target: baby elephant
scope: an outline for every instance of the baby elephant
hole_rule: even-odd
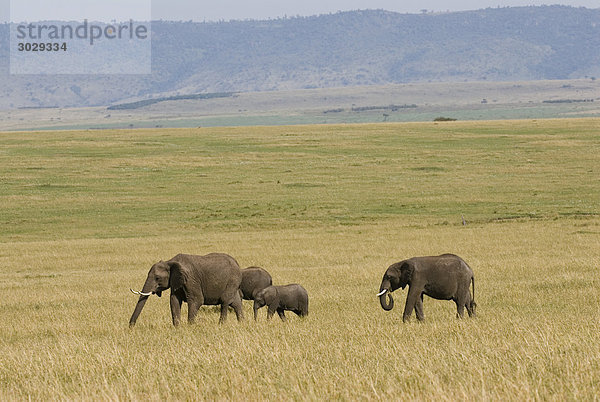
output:
[[[423,308],[423,295],[427,295],[435,299],[446,300],[452,300],[456,303],[457,311],[457,317],[463,318],[465,308],[470,316],[475,316],[474,285],[474,277],[473,272],[463,259],[453,254],[444,254],[439,256],[421,257],[414,257],[391,265],[386,271],[383,277],[378,295],[382,308],[387,311],[393,309],[393,299],[390,293],[399,288],[404,289],[408,284],[409,288],[402,320],[407,322],[414,308],[418,320],[422,321],[424,317]],[[471,296],[470,289],[471,283],[473,287],[473,296]],[[389,297],[389,303],[385,300]]]
[[[269,286],[258,293],[255,298],[255,305],[258,306],[257,309],[267,305],[268,309],[267,318],[270,319],[276,310],[281,320],[286,321],[284,310],[292,311],[301,317],[308,316],[308,295],[306,290],[299,284],[290,284],[282,286]]]

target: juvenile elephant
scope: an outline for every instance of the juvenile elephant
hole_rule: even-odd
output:
[[[282,286],[269,286],[258,293],[255,298],[255,311],[259,308],[268,305],[267,319],[271,319],[276,310],[282,321],[286,321],[284,310],[292,311],[299,316],[303,317],[308,315],[308,293],[300,284],[290,284]]]
[[[155,294],[160,297],[163,291],[171,288],[170,303],[173,325],[177,326],[180,322],[181,308],[182,302],[188,302],[188,322],[192,323],[201,305],[221,305],[220,323],[225,322],[229,305],[234,308],[238,321],[243,319],[242,303],[239,291],[241,280],[241,270],[235,259],[226,254],[213,253],[203,256],[195,255],[179,254],[167,261],[161,261],[153,265],[150,270],[141,292],[130,290],[140,296],[129,322],[130,327],[134,326],[149,296]]]
[[[256,294],[265,288],[272,285],[272,277],[266,270],[260,267],[249,267],[242,270],[242,279],[240,289],[243,300],[255,300]],[[256,321],[258,308],[256,302],[254,302],[254,318]]]
[[[470,317],[475,315],[475,304],[474,277],[473,272],[463,259],[453,254],[444,254],[439,256],[415,257],[392,264],[386,271],[383,277],[378,295],[382,308],[387,311],[391,310],[394,304],[391,292],[399,288],[404,289],[408,284],[409,288],[402,320],[406,322],[414,309],[418,320],[424,320],[423,305],[423,295],[427,295],[435,299],[446,300],[453,300],[457,307],[457,317],[463,318],[465,307]],[[471,282],[473,286],[473,296],[471,297],[470,288]],[[389,304],[385,298],[389,296]]]

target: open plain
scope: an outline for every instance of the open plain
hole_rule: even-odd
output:
[[[459,400],[597,400],[600,363],[600,119],[577,119],[194,128],[81,131],[0,132],[0,399],[163,400],[249,399],[266,400],[374,399]],[[304,319],[291,315],[285,324],[276,317],[268,322],[262,309],[257,323],[252,320],[251,304],[244,302],[246,320],[239,324],[231,313],[225,325],[218,325],[218,312],[211,306],[202,307],[194,325],[171,326],[168,297],[151,296],[134,329],[127,325],[137,299],[128,288],[140,288],[152,263],[181,252],[203,254],[215,251],[230,253],[242,266],[259,265],[270,271],[275,284],[301,283],[310,293],[310,314]],[[406,257],[456,252],[474,269],[477,318],[456,320],[454,303],[424,298],[425,322],[401,323],[405,292],[395,291],[396,308],[383,312],[375,295],[386,267]]]
[[[172,94],[174,98],[131,99],[131,103],[108,106],[55,108],[25,108],[0,110],[0,130],[62,130],[201,127],[316,124],[342,124],[431,121],[440,116],[465,121],[558,118],[600,117],[599,96],[600,80],[586,79],[503,82],[427,82],[330,88],[233,93],[212,97],[208,94],[198,94],[200,99],[176,99],[190,94]]]

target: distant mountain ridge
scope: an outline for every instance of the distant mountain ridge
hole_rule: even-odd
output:
[[[559,6],[494,8],[464,12],[415,14],[402,14],[378,10],[354,11],[326,15],[258,21],[239,21],[208,23],[152,21],[152,75],[8,75],[8,24],[0,25],[1,95],[0,108],[110,105],[153,98],[194,94],[332,87],[432,81],[509,81],[600,77],[600,10]]]

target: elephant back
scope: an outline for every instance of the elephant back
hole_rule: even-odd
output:
[[[195,292],[200,292],[203,299],[203,304],[219,304],[224,300],[230,300],[237,292],[240,286],[242,277],[241,270],[236,260],[228,254],[220,253],[213,253],[205,255],[198,255],[180,254],[171,259],[180,263],[182,267],[183,275],[185,278],[185,287],[188,295]]]

